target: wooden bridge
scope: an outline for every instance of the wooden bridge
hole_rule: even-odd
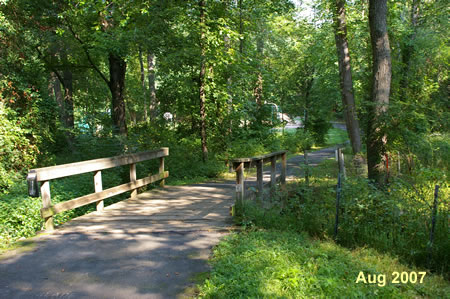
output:
[[[138,188],[154,182],[164,186],[164,180],[170,175],[164,168],[164,163],[169,154],[167,147],[154,151],[68,164],[31,170],[28,176],[30,194],[36,196],[41,195],[43,206],[41,212],[47,231],[52,231],[25,241],[30,251],[0,257],[0,298],[34,298],[38,297],[91,298],[172,298],[183,297],[185,288],[195,284],[195,275],[208,270],[207,260],[214,245],[228,232],[232,225],[230,210],[236,199],[243,199],[251,188],[260,197],[265,183],[273,186],[278,180],[282,183],[291,175],[298,175],[299,160],[295,157],[287,161],[285,151],[257,157],[232,160],[236,173],[236,182],[228,181],[182,186],[167,186],[138,194]],[[50,180],[89,172],[93,174],[94,193],[56,204],[51,203]],[[101,171],[110,168],[129,165],[130,179],[128,183],[102,190]],[[97,211],[71,220],[53,231],[53,216],[58,213],[90,203],[96,203]],[[159,159],[158,173],[142,178],[136,178],[136,164],[141,162]],[[104,207],[103,200],[111,196],[132,191],[129,199]],[[246,169],[255,166],[257,170],[256,178],[245,181]],[[334,156],[334,149],[326,151],[318,151],[317,156],[321,159]],[[263,165],[270,162],[270,168],[264,172]]]
[[[141,226],[141,230],[154,231],[193,230],[222,227],[230,223],[229,214],[230,209],[233,205],[233,186],[229,183],[221,183],[197,185],[186,187],[173,187],[146,192],[138,195],[138,189],[152,183],[159,181],[161,187],[165,187],[165,180],[170,174],[164,170],[164,160],[169,154],[169,148],[162,148],[157,150],[107,158],[98,159],[43,168],[33,169],[28,173],[27,178],[30,196],[39,196],[38,184],[40,183],[40,191],[43,207],[40,214],[45,220],[45,227],[47,231],[54,231],[53,215],[92,203],[96,203],[97,211],[76,219],[65,225],[65,229],[69,226],[86,231],[111,229],[111,220],[116,224],[112,227],[119,228],[122,222],[129,224],[141,219],[136,226]],[[271,162],[270,175],[270,187],[274,187],[276,183],[276,159],[281,159],[281,172],[279,179],[283,185],[286,180],[286,151],[280,151],[269,154],[250,158],[241,158],[232,160],[236,175],[235,199],[242,200],[245,196],[244,168],[257,167],[256,186],[258,195],[262,195],[264,186],[263,163]],[[53,205],[51,201],[50,180],[87,173],[93,173],[93,182],[95,193],[90,194]],[[101,170],[129,165],[129,172],[130,182],[104,190],[102,186]],[[136,163],[155,159],[159,159],[159,173],[138,179],[136,175]],[[130,199],[112,205],[105,210],[103,200],[110,197],[131,191]]]

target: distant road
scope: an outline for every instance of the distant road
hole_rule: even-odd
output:
[[[343,129],[341,130],[346,130],[346,125],[345,123],[337,122],[331,121],[333,122],[331,122],[334,128]]]
[[[301,128],[303,127],[303,123],[301,121],[300,117],[295,117],[293,121],[288,122],[285,127],[285,129],[292,129]],[[331,123],[334,128],[343,129],[341,130],[346,130],[346,124],[344,123],[332,121]]]

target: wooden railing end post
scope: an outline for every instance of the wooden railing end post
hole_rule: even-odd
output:
[[[96,171],[94,174],[94,183],[95,193],[103,191],[102,184],[102,178],[101,171]],[[104,202],[105,201],[101,200],[96,203],[96,210],[98,211],[102,211],[104,208]]]
[[[50,181],[43,181],[41,185],[41,194],[42,198],[43,208],[50,208],[51,206]],[[53,216],[51,216],[45,218],[45,230],[48,231],[53,231],[54,227]]]
[[[159,160],[160,158],[159,170],[159,174],[163,175],[164,173],[164,157],[160,157]],[[165,179],[162,179],[160,183],[160,187],[164,187],[165,185]],[[168,147],[167,150],[168,152]]]
[[[262,159],[256,161],[257,173],[257,181],[258,197],[262,198],[263,190],[263,161]]]
[[[286,184],[287,160],[287,156],[285,151],[281,156],[281,175],[281,184],[284,185]]]
[[[136,165],[137,164],[134,163],[130,164],[130,183],[135,183],[137,178],[136,175]],[[130,197],[133,198],[137,196],[137,189],[133,189],[131,193]]]

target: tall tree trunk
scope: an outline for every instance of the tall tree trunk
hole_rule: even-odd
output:
[[[65,125],[64,101],[63,94],[61,88],[61,83],[60,81],[54,72],[51,73],[52,87],[53,91],[59,110],[59,117],[62,124]]]
[[[264,58],[263,54],[264,50],[264,39],[262,30],[260,27],[260,35],[258,35],[257,40],[257,52],[259,55],[259,59],[261,59],[258,72],[258,75],[254,90],[254,94],[255,100],[258,106],[260,107],[262,106],[263,88],[262,66],[262,62]]]
[[[126,63],[123,58],[113,53],[109,53],[109,70],[110,74],[109,87],[111,92],[112,98],[112,118],[113,122],[114,130],[120,134],[125,136],[127,135],[126,114],[124,96],[125,77],[126,69]]]
[[[147,99],[146,93],[147,93],[145,76],[145,72],[143,58],[143,54],[141,48],[139,48],[139,55],[140,73],[140,77],[143,95],[144,103],[143,102],[144,113],[143,117],[144,121],[147,121],[148,116]]]
[[[63,72],[63,77],[64,85],[63,83],[64,91],[64,104],[65,124],[66,128],[71,129],[69,130],[74,129],[74,114],[73,91],[73,79],[72,72],[66,68]]]
[[[206,68],[206,64],[205,33],[205,4],[204,0],[199,0],[200,18],[200,28],[201,32],[200,36],[201,58],[201,62],[199,78],[199,92],[200,108],[201,130],[201,140],[202,154],[202,158],[204,162],[208,159],[207,139],[206,126],[206,99],[205,82]]]
[[[226,72],[226,84],[228,99],[227,98],[228,114],[228,119],[229,117],[228,126],[228,135],[231,136],[232,134],[232,129],[233,121],[232,123],[233,103],[232,81],[232,77],[230,68],[228,68]],[[231,46],[230,39],[228,35],[225,35],[224,38],[225,55],[228,55],[228,52]]]
[[[402,56],[402,65],[403,63],[402,77],[400,83],[403,98],[407,98],[407,92],[409,85],[409,74],[411,66],[411,58],[414,51],[414,47],[413,43],[416,37],[417,31],[417,24],[419,16],[419,12],[420,12],[419,8],[420,0],[413,0],[412,3],[410,19],[410,25],[412,29],[412,32],[405,40],[401,50]]]
[[[314,80],[314,76],[309,77],[305,82],[305,97],[304,116],[304,128],[303,126],[304,132],[306,132],[310,130],[309,110],[312,108],[311,107],[310,95]],[[313,70],[311,74],[315,73],[314,72]]]
[[[352,76],[349,51],[347,37],[347,32],[345,8],[345,0],[336,0],[336,8],[334,17],[335,29],[335,38],[338,57],[341,90],[343,107],[344,107],[344,116],[346,123],[347,131],[350,138],[353,153],[355,154],[361,151],[361,142],[359,122],[357,117],[354,97]]]
[[[243,36],[243,29],[242,8],[242,0],[239,0],[239,33],[240,37],[239,46],[239,51],[242,56],[243,52],[244,40],[242,34]]]
[[[73,107],[72,94],[73,90],[72,85],[72,73],[69,71],[68,73],[64,72],[64,77],[61,77],[60,73],[54,72],[51,73],[52,88],[59,110],[59,118],[61,122],[65,129],[64,133],[67,144],[70,149],[73,150],[73,138],[72,129],[74,129]],[[64,92],[64,96],[62,91],[61,86],[63,86]],[[60,78],[63,80],[61,82]]]
[[[64,112],[64,122],[65,126],[69,131],[67,135],[69,141],[70,144],[73,136],[69,130],[74,130],[74,114],[73,91],[73,78],[71,70],[69,68],[69,62],[67,57],[66,48],[62,48],[60,54],[61,52],[61,59],[64,66],[62,77],[62,83],[64,90],[64,102],[63,106]]]
[[[150,116],[151,120],[154,120],[157,116],[157,107],[158,105],[156,96],[155,77],[155,72],[154,57],[153,53],[149,52],[147,54],[147,64],[148,80],[150,96],[150,104],[149,108],[150,112]]]
[[[255,102],[257,103],[258,107],[261,107],[262,105],[263,84],[263,78],[261,72],[262,71],[259,71],[254,90],[253,93],[254,91]]]
[[[367,150],[368,172],[369,179],[373,180],[379,184],[383,184],[385,176],[385,169],[383,161],[386,150],[385,146],[387,141],[384,126],[384,122],[383,118],[387,111],[389,103],[390,88],[391,82],[391,65],[390,48],[387,27],[387,0],[369,0],[369,22],[372,51],[373,68],[372,81],[372,102],[369,109],[369,116],[367,136]]]

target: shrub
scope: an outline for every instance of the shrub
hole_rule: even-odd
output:
[[[36,162],[36,157],[38,152],[36,146],[32,145],[26,136],[29,132],[20,126],[21,119],[13,110],[8,108],[1,101],[0,103],[0,176],[0,192],[6,192],[8,187],[23,174],[23,171],[27,169]]]

